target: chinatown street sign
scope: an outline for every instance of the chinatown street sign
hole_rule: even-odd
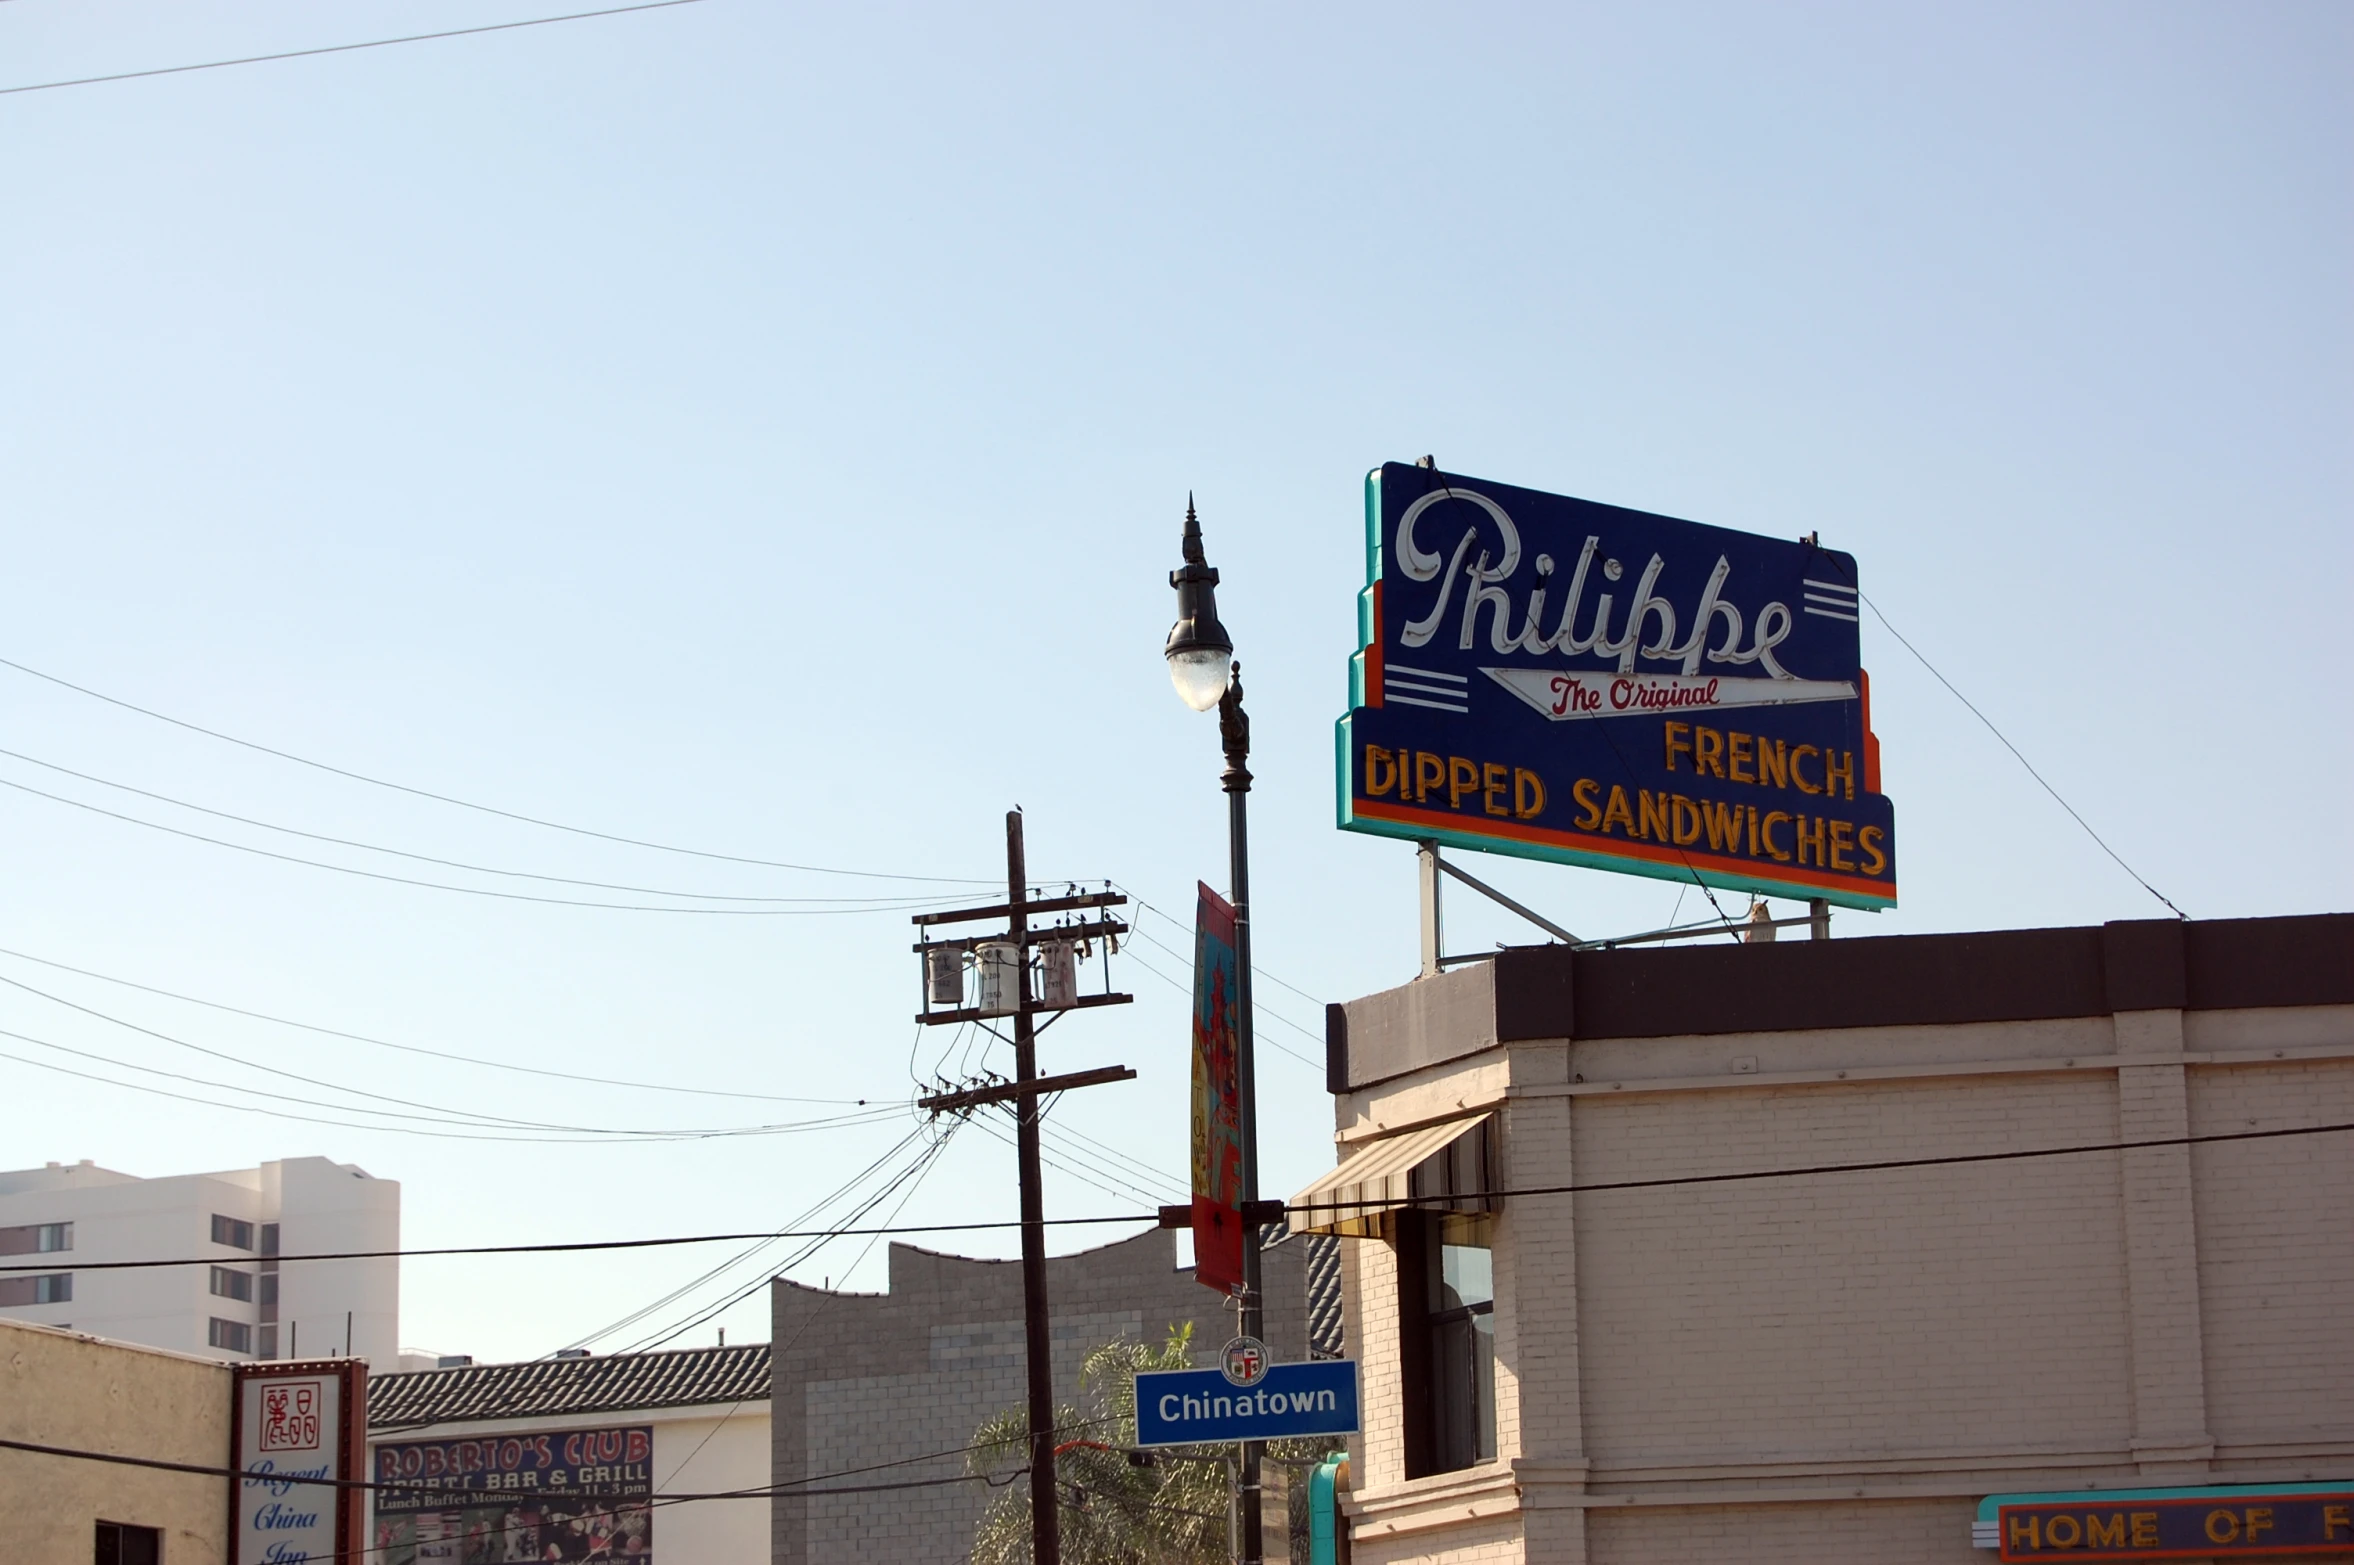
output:
[[[1137,1373],[1135,1380],[1138,1444],[1145,1447],[1352,1434],[1360,1430],[1358,1366],[1352,1359],[1269,1364],[1260,1359],[1256,1376],[1246,1385],[1238,1384],[1225,1368]]]
[[[1350,712],[1338,722],[1338,818],[1342,829],[1874,910],[1896,903],[1893,808],[1882,793],[1859,645],[1860,586],[1854,559],[1843,553],[1400,464],[1385,464],[1367,477],[1367,585],[1359,599],[1359,650],[1350,660]]]

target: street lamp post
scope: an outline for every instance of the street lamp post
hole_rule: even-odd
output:
[[[1246,1215],[1259,1200],[1247,835],[1249,720],[1244,708],[1239,662],[1232,660],[1233,644],[1217,617],[1213,599],[1219,573],[1207,564],[1193,501],[1189,494],[1180,565],[1169,577],[1178,594],[1179,615],[1163,649],[1177,693],[1196,712],[1218,707],[1225,766],[1220,779],[1229,801],[1230,895],[1234,911],[1237,970],[1236,1019],[1237,1068],[1242,1156],[1242,1198]],[[1261,1565],[1263,1555],[1261,1501],[1261,1443],[1243,1444],[1238,1490],[1242,1565]],[[1247,1214],[1243,1223],[1240,1335],[1264,1337],[1259,1225]]]

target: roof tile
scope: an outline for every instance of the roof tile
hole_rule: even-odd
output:
[[[556,1359],[372,1375],[368,1384],[368,1423],[373,1432],[441,1423],[561,1415],[617,1413],[668,1407],[730,1403],[770,1397],[772,1356],[766,1343],[596,1357]]]

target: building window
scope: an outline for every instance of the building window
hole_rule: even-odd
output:
[[[161,1534],[158,1529],[118,1523],[99,1521],[96,1525],[95,1565],[159,1565],[161,1558]]]
[[[0,1277],[0,1306],[21,1306],[70,1302],[73,1297],[73,1273]]]
[[[257,1356],[262,1359],[273,1360],[278,1357],[278,1326],[274,1324],[262,1324],[259,1329],[259,1348]]]
[[[1400,1287],[1401,1351],[1406,1397],[1408,1477],[1465,1469],[1495,1459],[1493,1276],[1490,1217],[1408,1211],[1398,1215],[1397,1241]]]
[[[50,1253],[71,1250],[73,1246],[73,1224],[68,1222],[0,1228],[0,1254]]]
[[[211,1239],[213,1243],[250,1251],[255,1247],[254,1223],[217,1214],[211,1216]]]
[[[210,1269],[210,1292],[215,1296],[228,1298],[244,1302],[251,1302],[254,1295],[254,1280],[253,1275],[234,1269],[215,1266]]]
[[[277,1257],[280,1253],[280,1224],[274,1222],[261,1224],[259,1234],[260,1246],[259,1253],[266,1257]]]
[[[252,1352],[252,1327],[246,1323],[226,1320],[216,1317],[209,1320],[208,1342],[211,1347],[243,1354]]]

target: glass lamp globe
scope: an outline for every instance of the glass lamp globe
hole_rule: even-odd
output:
[[[1230,648],[1196,648],[1168,653],[1167,660],[1174,688],[1187,706],[1196,711],[1206,711],[1218,705],[1228,685]]]

